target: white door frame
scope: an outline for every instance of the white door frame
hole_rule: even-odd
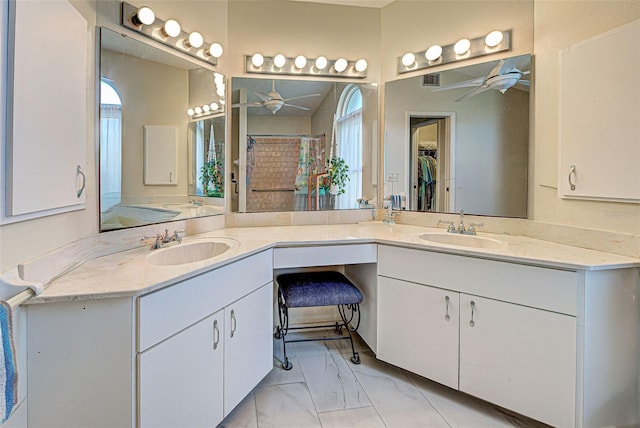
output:
[[[410,121],[411,117],[426,117],[441,118],[445,119],[446,124],[444,128],[445,136],[445,141],[448,141],[443,151],[445,156],[448,161],[445,168],[446,174],[443,173],[443,166],[438,162],[437,178],[438,182],[442,185],[441,189],[450,188],[445,199],[445,205],[442,209],[443,212],[456,212],[455,199],[455,146],[456,112],[448,112],[416,111],[411,110],[405,112],[404,130],[405,134],[404,138],[405,162],[404,166],[405,172],[405,187],[410,194],[411,179],[410,175],[411,169],[410,161],[411,139],[411,130]]]

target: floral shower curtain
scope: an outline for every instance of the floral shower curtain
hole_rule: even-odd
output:
[[[324,172],[324,146],[322,137],[301,137],[300,152],[296,177],[294,187],[294,210],[301,211],[307,210],[308,189],[309,175],[316,174]]]

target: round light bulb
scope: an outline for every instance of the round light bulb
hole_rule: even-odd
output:
[[[321,70],[325,69],[327,67],[328,63],[327,58],[323,56],[321,56],[317,58],[316,57],[315,64],[316,69]]]
[[[414,54],[409,52],[404,55],[403,56],[401,60],[402,64],[406,67],[408,67],[414,64],[415,62],[415,56]]]
[[[189,34],[188,39],[188,43],[191,47],[195,48],[199,48],[203,45],[204,41],[203,36],[198,32],[193,32]]]
[[[222,74],[218,73],[214,73],[214,82],[217,86],[218,85],[224,84],[224,77]]]
[[[224,99],[220,99],[219,101],[221,105],[225,105],[225,100]]]
[[[223,53],[223,49],[221,45],[218,43],[214,43],[210,45],[209,50],[209,54],[215,58],[217,58],[221,57]]]
[[[152,25],[155,21],[155,14],[151,8],[145,6],[138,9],[137,13],[132,19],[135,25]]]
[[[264,63],[264,59],[263,55],[259,53],[256,53],[252,56],[251,61],[254,67],[261,67]]]
[[[215,111],[219,109],[219,105],[217,103],[213,102],[210,105],[211,110]]]
[[[429,47],[425,53],[425,56],[428,61],[434,61],[440,58],[442,54],[442,47],[439,45],[434,45],[430,47]]]
[[[335,63],[334,65],[335,71],[340,73],[346,70],[348,64],[347,60],[343,58],[339,58]]]
[[[355,67],[356,71],[360,72],[364,72],[367,69],[368,65],[367,61],[364,59],[358,59],[360,60],[356,61]]]
[[[300,55],[296,57],[294,62],[297,69],[302,69],[306,66],[307,60],[305,56],[301,55]]]
[[[225,94],[225,87],[223,86],[218,86],[216,92],[218,96],[223,97]]]
[[[454,48],[454,52],[458,55],[462,55],[469,51],[471,43],[468,39],[461,39],[455,43]]]
[[[285,65],[286,59],[284,55],[282,54],[278,54],[274,57],[273,61],[274,65],[279,68],[281,68]]]
[[[202,114],[203,111],[201,107],[199,106],[197,107],[195,107],[195,113],[198,114]]]
[[[502,42],[503,38],[504,37],[502,32],[497,30],[489,33],[485,38],[485,42],[486,46],[492,48],[497,46]]]
[[[171,37],[177,37],[181,32],[181,26],[176,20],[170,19],[166,21],[164,25],[163,30],[166,36]]]
[[[195,113],[194,109],[190,108],[187,111],[187,113],[189,116],[193,116]]]
[[[206,104],[208,105],[204,105],[203,104],[202,109],[205,113],[210,111],[211,109],[210,105]]]

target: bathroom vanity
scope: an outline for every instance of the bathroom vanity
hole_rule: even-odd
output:
[[[317,226],[302,226],[225,229],[185,239],[232,239],[239,243],[224,254],[205,260],[171,266],[150,266],[148,249],[140,248],[91,260],[55,281],[29,304],[29,426],[216,426],[272,368],[273,270],[318,266],[340,266],[364,293],[360,333],[378,358],[448,386],[555,426],[631,425],[638,423],[638,358],[640,354],[640,313],[639,296],[640,260],[522,237],[487,235],[504,244],[492,249],[444,244],[422,239],[424,233],[443,232],[429,228],[373,222],[351,225]]]

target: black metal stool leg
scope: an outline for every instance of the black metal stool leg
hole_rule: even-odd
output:
[[[352,331],[355,332],[359,326],[360,320],[359,304],[350,304],[348,305],[339,305],[338,308],[340,315],[348,334],[352,350],[352,357],[349,359],[355,364],[360,364],[361,362],[359,355],[355,350],[353,340]],[[350,325],[356,313],[358,314],[358,321],[356,327],[352,329]],[[347,319],[346,311],[345,306],[350,310],[350,317]]]
[[[282,296],[279,293],[278,302],[279,316],[280,326],[276,328],[276,332],[273,336],[277,339],[282,339],[283,351],[283,359],[282,368],[287,371],[292,369],[292,365],[287,356],[286,347],[286,337],[288,330],[289,326],[288,322],[288,308],[284,305]]]

